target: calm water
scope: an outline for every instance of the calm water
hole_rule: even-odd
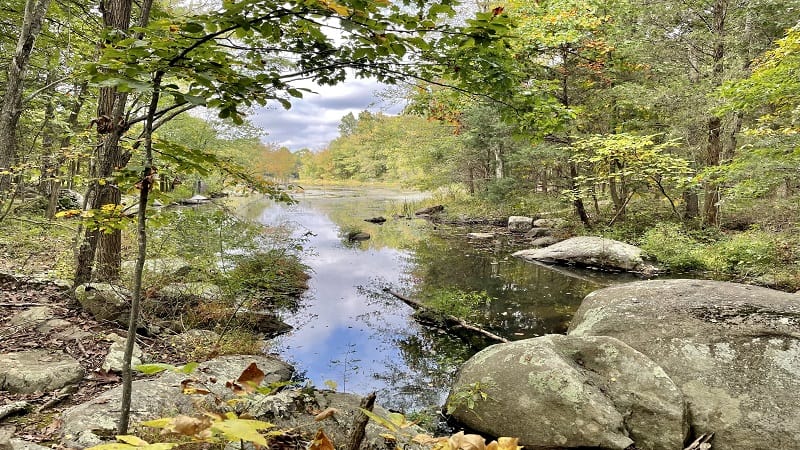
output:
[[[287,226],[295,238],[303,241],[305,263],[313,270],[309,289],[299,311],[284,318],[296,329],[276,340],[273,350],[290,362],[318,387],[335,382],[338,390],[363,394],[377,390],[379,404],[408,412],[442,403],[457,366],[476,351],[458,339],[420,325],[411,318],[412,309],[382,290],[387,287],[419,300],[436,291],[485,292],[494,299],[479,314],[480,325],[512,340],[565,331],[571,316],[586,293],[616,281],[594,271],[560,271],[508,257],[516,248],[501,236],[494,240],[477,242],[466,238],[466,233],[480,230],[437,226],[422,220],[390,219],[383,225],[368,224],[364,219],[386,214],[387,206],[418,198],[421,194],[384,190],[319,189],[297,196],[299,204],[288,206],[265,201],[249,205],[246,214],[268,225]],[[372,239],[350,244],[342,235],[356,229],[370,233]]]

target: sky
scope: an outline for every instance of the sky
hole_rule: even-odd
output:
[[[250,117],[253,124],[265,130],[268,134],[263,140],[268,143],[274,143],[294,151],[304,148],[315,150],[324,149],[330,141],[338,137],[338,126],[343,116],[351,112],[355,115],[364,110],[389,114],[398,114],[402,108],[403,104],[389,104],[377,98],[376,94],[387,87],[375,81],[367,79],[353,79],[335,86],[302,86],[310,88],[317,93],[304,93],[304,99],[293,99],[291,110],[286,110],[276,103],[267,107],[257,108]]]

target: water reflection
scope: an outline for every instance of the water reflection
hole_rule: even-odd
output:
[[[385,286],[422,300],[435,290],[448,289],[470,292],[486,291],[494,300],[480,312],[480,325],[510,339],[517,339],[565,331],[570,318],[584,296],[610,280],[583,270],[573,276],[508,257],[515,248],[502,238],[480,243],[469,241],[465,236],[470,230],[434,226],[422,220],[394,219],[380,225],[367,223],[363,219],[385,214],[387,203],[406,201],[416,194],[383,190],[325,191],[308,191],[300,204],[288,206],[265,203],[250,205],[245,214],[269,225],[290,225],[294,238],[304,238],[310,252],[304,259],[313,271],[303,308],[286,319],[296,329],[275,342],[274,350],[297,367],[318,387],[329,380],[335,382],[339,389],[362,394],[378,390],[379,402],[391,408],[410,412],[442,403],[455,369],[476,350],[441,331],[422,327],[411,318],[412,309],[382,291]],[[348,245],[342,239],[342,230],[354,228],[370,233],[373,239]]]

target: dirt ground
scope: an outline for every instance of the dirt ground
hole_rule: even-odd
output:
[[[27,401],[30,405],[26,413],[0,418],[0,426],[14,425],[16,437],[35,442],[54,442],[59,435],[59,414],[70,406],[86,401],[98,393],[121,383],[121,375],[114,373],[106,373],[100,369],[111,342],[108,338],[110,332],[124,337],[127,331],[115,323],[97,321],[87,313],[70,297],[68,289],[50,283],[34,281],[0,273],[0,353],[17,352],[36,349],[43,349],[54,352],[65,352],[80,362],[86,374],[73,393],[60,400],[57,392],[39,392],[31,394],[13,394],[0,390],[0,406],[19,401]],[[158,339],[139,336],[137,340],[139,345],[151,360],[179,363],[180,357],[173,347]],[[49,307],[53,314],[52,320],[61,321],[57,327],[47,330],[25,322],[12,324],[12,318],[29,309],[44,306]]]

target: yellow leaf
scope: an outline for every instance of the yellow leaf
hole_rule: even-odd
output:
[[[149,420],[151,421],[142,422],[141,425],[154,428],[164,428],[169,427],[172,421],[172,418],[158,418],[160,419]]]
[[[259,430],[267,429],[274,426],[270,423],[256,420],[244,419],[230,419],[214,423],[210,426],[212,430],[222,433],[226,440],[233,442],[242,440],[263,446],[268,445],[265,437],[259,433]]]

